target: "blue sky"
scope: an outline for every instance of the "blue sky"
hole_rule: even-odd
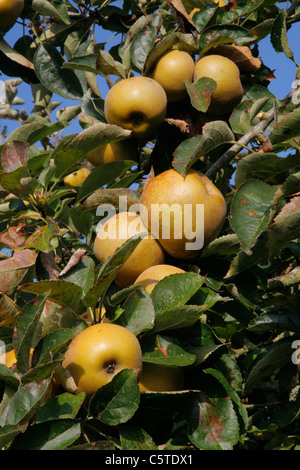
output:
[[[263,40],[259,42],[259,55],[266,66],[273,70],[276,78],[272,80],[268,88],[276,96],[281,99],[290,92],[292,84],[295,79],[296,65],[282,53],[276,53],[270,41],[270,37],[268,36]],[[294,54],[296,62],[300,65],[300,52],[299,47],[300,27],[299,23],[292,26],[288,32],[288,38],[290,47]],[[28,113],[32,110],[33,106],[30,87],[25,83],[20,85],[18,95],[25,101],[25,105],[20,107],[25,107]],[[5,37],[5,40],[12,46],[23,33],[23,29],[21,25],[16,24]],[[98,42],[104,42],[111,38],[113,33],[102,30],[99,26],[97,34],[97,38]],[[77,105],[77,101],[67,101],[60,97],[53,95],[53,101],[62,101],[61,107]],[[82,130],[76,119],[66,130],[67,133],[78,132]],[[11,121],[7,121],[2,120],[1,129],[6,124],[9,132],[19,125]],[[107,90],[104,79],[99,76],[98,82],[103,98]],[[107,45],[107,51],[114,44],[112,40]],[[0,81],[9,78],[4,75],[0,75]],[[120,35],[115,39],[115,43],[119,43]],[[287,3],[283,2],[281,6],[285,7]],[[55,119],[55,111],[54,113],[54,121]]]

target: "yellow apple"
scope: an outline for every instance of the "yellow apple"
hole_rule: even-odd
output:
[[[212,95],[210,104],[207,112],[213,114],[218,114],[218,115],[231,112],[240,102],[244,93],[240,78],[240,73],[239,69],[235,63],[226,57],[214,54],[203,57],[195,63],[194,82],[197,82],[200,78],[205,77],[211,78],[216,81],[217,85],[216,89]]]
[[[106,144],[90,152],[86,155],[86,159],[93,165],[96,167],[106,163],[122,160],[130,160],[137,161],[137,147],[131,138],[126,140],[118,141],[111,143]]]
[[[125,129],[131,130],[136,137],[142,139],[150,137],[160,125],[164,119],[166,114],[167,98],[165,91],[158,82],[148,77],[137,76],[118,81],[108,92],[105,99],[104,110],[106,119],[108,123],[117,125]]]
[[[156,62],[152,77],[155,80],[163,87],[167,95],[168,102],[175,102],[184,98],[187,94],[187,92],[184,80],[192,81],[194,73],[194,60],[187,52],[175,49],[167,52]]]
[[[185,259],[194,257],[199,254],[202,248],[219,235],[226,217],[226,203],[222,194],[209,178],[194,170],[189,170],[185,178],[175,169],[169,169],[159,174],[147,183],[142,192],[140,200],[140,212],[142,220],[147,228],[159,242],[167,253],[176,258]]]
[[[91,173],[89,169],[85,167],[83,167],[68,175],[64,178],[64,183],[65,185],[73,188],[77,186],[83,182],[89,175]]]
[[[11,350],[5,353],[0,356],[0,364],[4,363],[7,367],[11,368],[12,366],[16,365],[17,361],[14,348]],[[30,360],[32,357],[34,349],[32,347],[30,350]]]
[[[114,376],[123,369],[130,369],[135,370],[138,377],[142,368],[142,354],[140,344],[138,340],[134,334],[126,328],[116,324],[108,323],[100,323],[88,327],[77,335],[71,342],[65,354],[62,366],[70,372],[78,388],[78,392],[85,392],[88,398],[90,396],[100,388],[111,381]]]
[[[140,391],[154,391],[158,392],[177,391],[182,390],[183,386],[183,371],[181,367],[173,367],[167,366],[144,362],[142,372],[139,379],[139,387]]]
[[[101,262],[106,261],[108,257],[112,255],[123,243],[131,237],[140,233],[147,233],[147,230],[142,221],[140,215],[134,212],[120,212],[107,220],[100,229],[95,239],[94,246],[94,253],[97,259]],[[115,283],[120,287],[126,287],[134,283],[137,277],[146,269],[151,266],[164,263],[164,251],[158,242],[149,234],[143,238],[124,264],[118,273],[115,279]]]
[[[22,12],[24,8],[24,0],[0,0],[0,26],[7,26],[15,22]]]
[[[164,278],[172,274],[181,273],[185,273],[185,271],[175,266],[164,264],[153,266],[147,269],[139,275],[134,284],[141,284],[144,289],[150,294],[158,282]]]

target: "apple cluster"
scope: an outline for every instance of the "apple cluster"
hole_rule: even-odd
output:
[[[114,280],[116,285],[122,289],[134,284],[141,286],[150,295],[155,285],[166,276],[177,273],[185,273],[183,269],[166,262],[167,256],[177,260],[187,260],[198,255],[202,248],[218,236],[223,226],[227,213],[225,197],[209,178],[192,168],[184,177],[173,167],[148,179],[141,192],[139,211],[121,211],[108,218],[97,233],[94,243],[94,255],[102,264],[131,236],[142,234],[140,242],[122,266]],[[151,139],[165,118],[168,104],[183,100],[187,93],[185,80],[196,82],[202,77],[214,78],[217,85],[211,99],[207,114],[220,115],[230,112],[242,99],[243,93],[238,66],[228,58],[213,54],[202,57],[195,63],[191,55],[181,50],[173,49],[164,54],[155,64],[150,76],[135,76],[117,81],[107,93],[104,110],[107,122],[132,131],[133,138],[104,145],[88,153],[85,157],[94,167],[117,160],[136,160],[136,141],[144,142]],[[165,391],[180,390],[183,384],[182,369],[162,366],[143,362],[139,340],[127,329],[112,323],[105,316],[105,308],[98,312],[98,323],[94,325],[88,321],[88,328],[76,336],[66,353],[63,367],[71,373],[79,390],[85,391],[88,397],[99,388],[110,381],[115,374],[124,368],[130,368],[136,371],[140,390]],[[202,235],[203,243],[198,249],[189,249],[191,238],[184,230],[179,237],[175,229],[175,217],[183,224],[188,220],[194,239]],[[76,186],[88,176],[88,170],[84,167],[65,178],[65,185]],[[197,225],[198,207],[203,207],[203,224]],[[168,237],[162,236],[168,216]],[[187,207],[193,209],[187,214]],[[159,221],[154,227],[153,220]]]

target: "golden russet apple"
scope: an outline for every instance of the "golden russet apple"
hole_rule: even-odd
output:
[[[148,294],[150,294],[159,281],[168,276],[172,274],[181,273],[185,273],[185,271],[173,265],[162,264],[160,265],[152,266],[147,269],[139,275],[134,284],[140,284],[145,289]]]
[[[195,63],[194,82],[197,82],[201,77],[206,77],[213,79],[217,84],[217,86],[211,97],[211,101],[207,112],[211,114],[216,114],[218,115],[231,112],[240,102],[244,93],[240,78],[240,73],[239,69],[235,63],[226,57],[214,54],[203,57]]]
[[[124,327],[116,324],[108,323],[99,323],[88,327],[74,337],[66,351],[62,366],[70,372],[78,388],[78,392],[85,392],[88,398],[100,388],[110,382],[117,373],[124,369],[130,369],[135,370],[138,376],[142,368],[142,353],[139,341],[133,333]]]
[[[168,102],[175,102],[184,98],[187,94],[185,83],[184,80],[192,81],[194,74],[194,60],[187,52],[175,49],[167,52],[156,62],[152,77],[155,80],[163,87],[167,95]]]
[[[181,367],[174,367],[150,363],[144,362],[142,372],[139,379],[139,387],[140,391],[153,391],[160,392],[177,391],[182,390],[184,378],[183,371]]]
[[[73,188],[84,182],[83,181],[89,176],[90,172],[91,173],[89,169],[85,167],[83,167],[68,175],[64,178],[64,184],[69,187]]]
[[[86,158],[90,163],[96,167],[106,163],[115,162],[113,161],[129,160],[136,161],[137,157],[137,147],[134,142],[130,139],[129,139],[108,143],[100,147],[93,150],[86,154]]]
[[[105,261],[127,240],[135,235],[148,232],[142,221],[140,215],[134,212],[120,212],[107,220],[100,229],[95,239],[94,246],[94,253],[97,259],[101,262]],[[131,254],[122,267],[115,278],[115,282],[118,286],[123,288],[133,284],[137,277],[146,269],[151,266],[163,263],[165,258],[164,251],[158,242],[148,233],[140,242]]]
[[[202,248],[219,235],[224,223],[227,211],[225,199],[222,194],[209,178],[195,170],[189,170],[184,178],[176,169],[169,169],[155,176],[145,186],[140,197],[141,216],[145,225],[162,246],[167,253],[176,258],[185,259],[194,257],[199,254]]]
[[[24,0],[0,0],[0,26],[7,26],[14,23],[21,14],[24,8]]]
[[[158,82],[149,77],[136,76],[116,82],[108,92],[105,99],[104,108],[105,116],[108,123],[117,125],[125,129],[131,130],[136,137],[142,139],[150,137],[161,124],[165,117],[167,105],[167,97],[165,91]]]

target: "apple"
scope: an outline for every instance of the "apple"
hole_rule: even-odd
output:
[[[101,262],[106,261],[108,257],[112,255],[124,242],[134,235],[148,232],[139,214],[132,212],[121,212],[109,218],[101,227],[95,239],[94,246],[94,253],[97,259]],[[126,287],[134,283],[137,277],[146,269],[151,266],[164,263],[164,251],[158,242],[149,234],[143,238],[124,264],[118,273],[115,279],[115,283],[120,287]]]
[[[73,188],[77,186],[83,182],[89,175],[91,173],[89,169],[85,167],[83,167],[68,175],[64,178],[64,183],[65,185]]]
[[[185,273],[185,271],[173,265],[162,264],[160,265],[152,266],[148,268],[143,272],[139,275],[134,284],[141,284],[144,289],[150,294],[158,282],[164,278],[172,274],[181,273]]]
[[[7,26],[15,22],[22,12],[24,8],[24,0],[0,0],[0,26]]]
[[[194,78],[194,82],[196,82],[203,77],[208,77],[213,79],[216,81],[217,85],[216,89],[212,95],[210,104],[207,112],[211,114],[218,114],[218,115],[231,112],[240,102],[244,93],[240,78],[240,71],[236,64],[228,58],[217,54],[213,54],[201,58],[195,65]]]
[[[184,80],[192,81],[194,74],[194,61],[190,54],[184,51],[175,49],[165,53],[156,63],[151,77],[158,82],[164,89],[166,93],[168,102],[175,102],[184,98],[187,94],[187,92]]]
[[[76,335],[69,345],[62,363],[62,367],[70,373],[76,383],[79,392],[85,392],[88,398],[105,384],[109,383],[116,374],[125,368],[135,370],[138,377],[142,368],[142,354],[139,341],[133,333],[124,327],[113,323],[100,323],[88,327],[84,330]]]
[[[7,367],[11,368],[17,364],[17,361],[14,349],[10,350],[11,351],[6,352],[0,356],[0,364],[4,363]],[[34,348],[31,348],[30,351],[30,359],[32,359]]]
[[[177,391],[182,390],[183,386],[183,371],[181,367],[174,367],[144,362],[142,372],[139,378],[139,387],[140,391],[154,391],[158,392]]]
[[[145,185],[140,198],[140,212],[142,220],[147,228],[159,242],[167,253],[176,258],[185,259],[197,256],[203,247],[218,236],[223,226],[227,212],[225,199],[222,194],[209,178],[197,171],[191,169],[184,178],[176,169],[169,169],[155,176]]]
[[[90,163],[96,167],[106,163],[122,160],[130,160],[137,161],[137,147],[132,139],[127,139],[106,144],[86,154],[86,158]]]
[[[165,118],[167,105],[167,97],[165,91],[158,82],[148,77],[136,76],[116,82],[108,92],[105,99],[104,108],[105,116],[108,123],[117,125],[125,129],[129,129],[138,138],[144,139],[151,137]]]

